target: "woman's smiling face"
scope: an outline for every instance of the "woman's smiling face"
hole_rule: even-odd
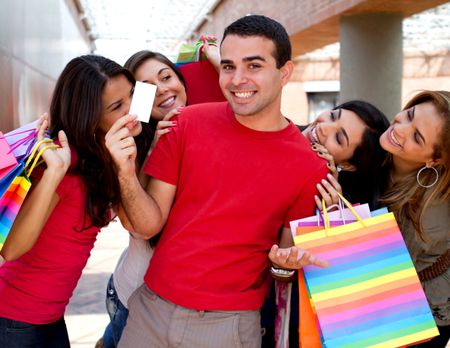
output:
[[[340,165],[345,163],[352,158],[355,150],[361,143],[364,132],[367,127],[360,117],[352,111],[344,109],[337,109],[324,112],[318,116],[316,120],[302,132],[311,143],[317,143],[323,145],[333,157],[336,164]]]
[[[433,161],[433,154],[444,124],[443,118],[439,115],[435,106],[431,103],[425,102],[402,111],[396,115],[390,127],[384,132],[380,138],[380,143],[383,148],[394,156],[394,159],[399,160],[407,164],[412,168],[419,168],[428,162]]]
[[[153,106],[151,115],[154,119],[159,120],[163,119],[166,114],[172,110],[186,105],[186,101],[187,101],[185,88],[184,86],[175,73],[169,66],[155,59],[148,59],[138,67],[135,73],[135,80],[153,84],[157,86],[157,90]]]

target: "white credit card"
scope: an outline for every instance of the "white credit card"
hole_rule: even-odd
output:
[[[152,84],[137,81],[134,89],[134,93],[132,99],[129,114],[136,115],[138,120],[144,122],[149,122],[152,108],[157,88],[157,86]]]

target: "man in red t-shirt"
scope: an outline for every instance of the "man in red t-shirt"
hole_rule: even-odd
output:
[[[196,105],[187,108],[177,117],[177,126],[162,138],[143,169],[151,178],[146,190],[142,189],[134,173],[135,146],[124,125],[133,118],[128,115],[117,126],[120,145],[111,153],[117,165],[123,205],[137,235],[147,239],[163,230],[145,278],[145,284],[132,295],[128,303],[130,312],[119,347],[165,347],[174,345],[182,347],[259,347],[261,341],[259,311],[269,284],[268,279],[269,260],[278,268],[297,269],[308,263],[326,267],[326,261],[315,257],[306,251],[293,247],[288,221],[314,214],[316,185],[327,173],[326,162],[318,158],[311,150],[308,142],[292,123],[281,114],[281,93],[293,70],[289,38],[285,30],[278,22],[263,16],[246,16],[226,27],[221,45],[220,85],[228,102]]]

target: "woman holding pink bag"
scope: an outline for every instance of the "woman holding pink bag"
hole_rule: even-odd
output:
[[[112,207],[120,204],[119,189],[111,158],[104,144],[105,135],[115,121],[128,113],[135,82],[131,73],[113,61],[100,56],[87,55],[75,58],[68,63],[57,81],[50,107],[50,118],[43,117],[40,128],[40,138],[50,123],[50,137],[59,139],[61,148],[44,152],[45,165],[32,178],[33,186],[24,202],[1,252],[2,257],[6,260],[0,268],[0,297],[2,301],[0,308],[0,347],[28,347],[57,348],[70,347],[64,316],[65,309],[80,277],[100,229],[108,224],[114,216]],[[127,115],[127,126],[141,148],[148,148],[148,136],[134,116]],[[147,155],[145,151],[137,156],[142,159]]]

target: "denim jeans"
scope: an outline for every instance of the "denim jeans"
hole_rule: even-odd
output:
[[[36,325],[23,322],[0,317],[0,347],[17,348],[70,348],[70,344],[64,318],[62,318],[55,322],[48,324]]]
[[[107,326],[104,333],[103,337],[103,341],[104,348],[113,348],[117,347],[119,341],[126,323],[128,316],[129,311],[121,302],[118,297],[113,281],[113,277],[112,274],[107,285],[106,296],[106,308],[108,313],[110,317],[110,322]]]

